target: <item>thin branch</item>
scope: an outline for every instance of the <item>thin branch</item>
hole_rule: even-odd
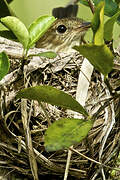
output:
[[[69,170],[70,162],[72,154],[72,152],[69,148],[68,153],[68,154],[66,166],[64,177],[64,180],[67,180]],[[73,147],[72,145],[71,148]]]
[[[91,158],[86,156],[73,148],[70,147],[69,149],[74,152],[87,159],[88,160],[92,161],[92,162],[104,167],[108,168],[113,170],[120,171],[120,168],[117,168],[111,167],[99,162],[100,161],[97,161]]]
[[[95,11],[93,3],[92,4],[91,0],[87,0],[90,8],[93,14],[94,14]]]

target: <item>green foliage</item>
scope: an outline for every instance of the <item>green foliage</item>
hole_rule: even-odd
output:
[[[52,16],[44,16],[40,17],[30,25],[29,30],[27,30],[27,29],[23,23],[17,18],[12,16],[7,16],[5,17],[0,19],[1,23],[3,23],[9,30],[10,28],[10,32],[8,31],[7,35],[5,31],[1,31],[1,36],[11,39],[16,36],[19,41],[23,46],[25,50],[27,50],[32,46],[33,46],[38,39],[40,39],[40,38],[48,29],[55,20],[56,19]],[[48,53],[50,54],[46,54],[46,58],[47,56],[52,56],[53,58],[53,54]],[[11,30],[15,35],[14,37],[12,33],[11,34]],[[45,54],[42,55],[45,56]],[[39,55],[40,57],[40,54]],[[55,54],[54,55],[55,57]]]
[[[77,112],[81,113],[86,119],[63,118],[58,121],[54,122],[48,129],[45,134],[45,144],[46,150],[51,151],[59,150],[60,149],[67,148],[70,146],[79,142],[86,137],[89,131],[92,127],[93,123],[92,117],[90,118],[85,108],[81,106],[78,102],[69,95],[62,91],[49,86],[35,86],[37,87],[32,87],[24,89],[18,92],[16,98],[25,98],[31,100],[37,100],[39,103],[44,102],[67,109]],[[81,54],[86,57],[95,68],[105,76],[112,70],[113,64],[113,59],[114,57],[112,53],[105,43],[104,39],[109,41],[112,40],[113,31],[113,27],[115,22],[117,18],[120,14],[120,12],[117,12],[118,8],[118,4],[114,1],[105,0],[105,4],[102,0],[94,0],[95,6],[95,12],[93,16],[92,22],[91,24],[93,32],[93,44],[87,44],[73,47]],[[18,18],[10,16],[6,16],[8,17],[1,18],[1,22],[11,30],[22,44],[26,52],[35,44],[35,42],[39,40],[44,34],[55,20],[54,16],[44,16],[40,17],[33,22],[30,26],[28,30],[22,22]],[[0,54],[0,80],[5,76],[8,71],[9,67],[9,60],[4,52]],[[40,53],[36,55],[39,56],[43,56],[49,58],[55,58],[57,54],[49,51],[44,53]],[[104,24],[104,8],[105,10],[105,14],[112,17]],[[80,0],[80,2],[87,6],[88,6],[88,2],[85,0]],[[4,33],[2,30],[1,34],[4,35]],[[36,56],[34,54],[29,56]]]
[[[56,19],[52,16],[42,16],[40,17],[31,24],[28,30],[30,35],[30,40],[28,48],[29,46],[29,48],[34,45],[36,41],[38,41],[43,34],[48,30],[48,27],[49,29],[51,25],[55,20]]]
[[[73,119],[75,118],[70,119],[64,118],[66,119],[61,119],[52,124],[48,129],[45,136],[45,145],[47,150],[51,151],[58,150],[63,148],[67,148],[71,145],[79,142],[84,138],[86,137],[93,124],[93,121],[91,120],[86,121],[83,119]],[[16,98],[26,98],[30,100],[36,100],[40,103],[43,102],[50,103],[50,104],[58,106],[78,112],[82,114],[89,119],[87,111],[75,100],[71,96],[60,90],[54,88],[50,86],[35,86],[37,87],[32,87],[24,89],[18,92]]]
[[[105,3],[105,15],[109,16],[110,17],[114,15],[116,12],[117,14],[117,12],[119,8],[118,4],[113,0],[93,0],[93,1],[96,7],[101,1],[104,1]]]
[[[105,75],[106,75],[112,70],[113,64],[113,59],[114,57],[112,53],[108,47],[106,46],[108,45],[100,45],[102,46],[98,45],[91,44],[87,44],[85,45],[81,45],[77,47],[77,46],[74,47],[76,50],[80,52],[80,54],[81,54],[89,60],[90,62],[97,70]]]
[[[106,76],[112,70],[113,64],[113,59],[114,57],[112,53],[108,47],[104,43],[104,2],[100,2],[96,8],[96,10],[93,17],[91,25],[92,25],[93,33],[93,42],[95,43],[91,44],[81,45],[77,47],[78,46],[73,47],[78,51],[85,57],[86,57],[95,68]]]
[[[115,23],[117,19],[120,14],[120,9],[117,13],[108,20],[107,21],[104,26],[104,36],[105,40],[110,41],[113,39],[113,28]]]
[[[62,91],[57,89],[50,86],[35,86],[37,87],[32,87],[24,89],[22,89],[22,90],[18,92],[17,97],[18,98],[26,98],[32,100],[37,100],[39,102],[46,102],[51,104],[54,105],[58,106],[75,111],[81,113],[85,116],[88,116],[88,114],[86,110],[74,99],[69,95]]]
[[[56,19],[52,16],[45,16],[39,17],[36,21],[31,24],[29,28],[29,33],[28,31],[24,24],[17,18],[12,16],[8,16],[0,19],[3,24],[14,33],[17,38],[18,38],[19,42],[21,42],[24,48],[28,50],[31,46],[33,46],[38,39],[44,34],[55,20]],[[1,32],[2,36],[7,36],[4,32]],[[9,32],[8,36],[10,34],[11,36],[8,38],[12,39],[12,33],[11,35]]]
[[[89,6],[87,1],[85,0],[79,0],[80,3],[85,5],[88,6]]]
[[[25,50],[27,48],[29,40],[29,33],[27,29],[23,23],[17,18],[12,16],[7,16],[3,18],[1,18],[1,22],[9,29],[14,33],[17,38],[18,38],[19,42],[21,42]]]
[[[109,17],[110,17],[117,13],[118,9],[119,9],[119,5],[120,1],[119,0],[113,1],[115,0],[92,0],[96,8],[96,5],[97,7],[100,2],[105,2],[105,9],[104,14]],[[88,2],[85,0],[79,0],[79,2],[87,6],[88,6]]]
[[[92,27],[94,35],[94,44],[96,45],[100,45],[104,44],[104,36],[103,38],[104,34],[103,32],[104,30],[104,2],[100,2],[96,8],[96,11],[95,11],[91,24],[92,22]]]
[[[93,122],[92,120],[85,121],[84,119],[65,118],[63,118],[58,121],[54,122],[47,130],[45,134],[45,146],[46,150],[50,151],[54,151],[66,148],[69,148],[70,146],[80,142],[81,141],[86,137],[90,129],[92,128]]]
[[[17,18],[13,16],[7,16],[2,18],[1,17],[0,22],[3,24],[9,29],[10,29],[10,31],[6,30],[4,31],[0,31],[0,36],[10,39],[15,40],[19,39],[18,40],[23,46],[26,53],[30,47],[45,33],[50,26],[55,20],[56,19],[52,16],[43,16],[39,18],[34,22],[31,25],[29,29],[29,33],[28,31],[24,24]],[[5,58],[5,54],[3,53],[1,56],[1,66],[2,68],[0,74],[1,72],[1,74],[0,78],[4,77],[7,71],[7,69],[6,62],[8,61],[3,62],[3,58]],[[44,53],[39,53],[39,56],[42,56],[50,58],[54,58],[58,55],[56,53],[52,52],[46,52]],[[7,55],[6,58],[7,59],[8,59]],[[27,56],[27,54],[24,55]]]
[[[0,55],[0,80],[8,73],[10,64],[9,65],[9,60],[5,52],[1,52]]]

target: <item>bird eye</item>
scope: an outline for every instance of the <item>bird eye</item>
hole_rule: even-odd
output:
[[[57,31],[60,33],[64,33],[67,29],[65,25],[60,25],[57,27]]]

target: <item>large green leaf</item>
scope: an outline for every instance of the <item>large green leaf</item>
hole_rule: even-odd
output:
[[[52,16],[41,16],[32,23],[29,28],[30,37],[29,46],[28,44],[29,48],[35,44],[35,42],[37,42],[44,33],[49,29],[51,25],[55,20],[56,19]]]
[[[93,18],[91,23],[94,35],[94,44],[96,45],[100,45],[104,44],[104,2],[100,2],[96,8]]]
[[[9,29],[14,33],[17,38],[18,38],[19,42],[21,42],[24,48],[25,49],[26,49],[29,41],[29,33],[27,29],[23,23],[17,18],[12,16],[7,16],[3,18],[1,18],[1,22]]]
[[[80,142],[81,141],[86,137],[89,131],[92,127],[93,125],[93,121],[91,120],[86,121],[83,119],[65,118],[63,118],[59,120],[54,122],[47,130],[45,134],[45,147],[47,151],[54,151],[66,148],[69,148],[70,146]]]
[[[39,102],[46,102],[51,104],[54,105],[66,108],[66,109],[70,109],[77,112],[81,113],[86,116],[88,116],[88,114],[84,108],[74,99],[69,95],[62,91],[57,89],[50,86],[35,86],[37,87],[32,87],[24,89],[18,92],[17,97],[18,98],[26,98],[32,100],[37,100]]]
[[[93,0],[93,1],[96,7],[99,3],[99,2],[104,1],[105,3],[105,12],[104,10],[105,14],[106,15],[110,17],[114,15],[116,12],[117,14],[117,12],[119,8],[118,4],[113,0]]]
[[[80,52],[80,54],[81,54],[88,59],[93,66],[98,70],[105,75],[107,75],[111,70],[113,66],[113,59],[114,57],[112,53],[108,47],[106,46],[108,45],[102,45],[100,46],[92,44],[86,44],[84,45],[76,46],[73,48]]]
[[[113,39],[113,31],[114,23],[115,23],[117,19],[120,14],[120,9],[117,13],[108,20],[106,22],[104,26],[104,36],[105,40],[110,41]]]
[[[10,65],[9,60],[5,52],[1,52],[0,55],[0,80],[8,73]]]

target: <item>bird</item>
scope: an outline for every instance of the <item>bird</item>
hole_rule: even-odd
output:
[[[91,23],[90,22],[86,22],[82,19],[74,17],[69,17],[65,18],[57,19],[43,36],[37,41],[35,46],[38,48],[44,48],[48,50],[51,50],[57,53],[60,52],[70,52],[72,51],[72,47],[80,44],[81,43],[84,36],[87,30],[91,27]]]

